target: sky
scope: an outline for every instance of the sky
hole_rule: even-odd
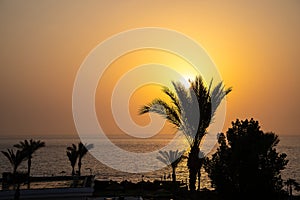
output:
[[[136,28],[151,27],[159,27],[174,30],[184,34],[193,39],[205,49],[217,67],[226,86],[233,86],[233,91],[227,96],[227,110],[223,131],[227,130],[233,120],[251,118],[258,120],[263,130],[272,131],[280,135],[300,134],[300,108],[298,104],[300,100],[300,57],[300,2],[296,0],[281,1],[277,0],[251,1],[115,1],[84,1],[72,0],[60,1],[46,0],[40,1],[36,0],[20,1],[0,0],[0,7],[0,126],[0,137],[8,138],[22,136],[76,136],[76,132],[72,112],[72,91],[77,72],[89,52],[106,39],[120,32]],[[108,133],[119,133],[120,131],[112,117],[109,98],[112,89],[118,78],[136,65],[154,62],[165,63],[183,71],[186,64],[181,60],[167,53],[148,50],[141,50],[124,55],[113,62],[99,83],[95,99],[98,119]],[[148,116],[137,116],[137,108],[161,94],[157,86],[146,86],[137,90],[131,97],[129,110],[136,123],[146,125],[149,121]],[[170,127],[165,127],[165,132],[171,131]]]

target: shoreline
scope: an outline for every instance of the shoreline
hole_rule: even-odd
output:
[[[76,187],[50,188],[20,189],[21,197],[23,194],[23,199],[53,199],[76,199],[80,199],[83,195],[85,199],[90,199],[111,198],[120,199],[128,197],[142,197],[143,200],[164,200],[171,199],[186,200],[203,199],[220,200],[222,199],[215,191],[206,189],[199,191],[192,192],[183,184],[179,180],[175,183],[172,181],[142,181],[135,183],[125,180],[120,182],[109,180],[95,179],[87,185],[79,185]],[[87,177],[94,178],[91,176],[83,176],[79,177],[65,176],[57,176],[53,177],[32,177],[32,184],[38,182],[67,181],[87,179]],[[14,190],[9,190],[0,190],[0,199],[4,199],[14,194]],[[293,195],[293,199],[300,200],[300,195]]]

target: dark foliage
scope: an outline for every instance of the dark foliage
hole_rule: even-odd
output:
[[[22,151],[18,150],[15,152],[14,153],[13,149],[7,149],[7,151],[1,151],[3,154],[9,161],[11,165],[13,170],[12,174],[15,175],[17,173],[17,169],[22,162],[26,159],[26,153]]]
[[[78,148],[75,144],[72,144],[72,146],[67,147],[67,151],[66,151],[68,159],[69,159],[72,169],[72,176],[76,175],[75,170],[75,166],[78,159],[78,168],[77,175],[79,175],[80,177],[81,173],[82,159],[87,153],[89,149],[93,148],[93,144],[84,144],[80,142],[78,144]]]
[[[45,147],[45,142],[39,140],[35,140],[32,139],[28,140],[20,141],[20,143],[14,145],[14,147],[18,148],[20,150],[26,155],[27,163],[27,177],[28,177],[27,181],[28,185],[28,190],[30,187],[30,177],[32,161],[33,154],[39,149],[43,147]]]
[[[236,198],[240,197],[247,198],[264,199],[262,198],[272,199],[281,198],[279,197],[283,192],[283,181],[279,172],[284,169],[288,162],[286,159],[286,154],[281,154],[277,153],[275,148],[279,141],[278,136],[273,133],[265,133],[260,130],[259,122],[252,119],[243,121],[238,120],[232,123],[232,127],[228,129],[226,137],[222,132],[219,137],[219,147],[211,159],[207,159],[205,163],[205,168],[209,175],[216,190],[223,196],[229,198]]]

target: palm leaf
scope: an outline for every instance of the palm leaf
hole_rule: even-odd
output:
[[[225,89],[223,82],[218,83],[212,90],[213,79],[210,83],[208,87],[206,87],[201,76],[196,76],[195,81],[190,81],[192,87],[186,89],[182,83],[173,81],[172,84],[175,90],[175,93],[168,88],[163,86],[162,91],[168,96],[172,103],[168,103],[160,99],[155,99],[150,103],[144,106],[139,110],[139,114],[143,114],[151,112],[155,113],[160,115],[166,119],[178,129],[182,131],[191,147],[195,145],[199,146],[202,139],[207,132],[205,131],[208,127],[213,121],[216,111],[222,101],[227,94],[232,91],[232,88]]]

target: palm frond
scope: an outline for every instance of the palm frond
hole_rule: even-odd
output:
[[[88,151],[89,150],[92,148],[93,148],[93,144],[87,144],[89,145],[85,144],[85,146],[81,141],[78,145],[78,151],[79,159],[83,159],[81,158],[84,157],[84,156]]]
[[[144,106],[139,110],[139,114],[143,114],[151,112],[158,114],[167,119],[170,123],[175,125],[178,129],[182,131],[186,138],[190,146],[199,145],[203,137],[207,134],[206,130],[212,122],[215,115],[217,109],[224,98],[228,93],[232,91],[232,88],[228,88],[226,89],[222,82],[218,83],[214,88],[212,88],[213,82],[213,78],[210,82],[208,88],[205,84],[201,76],[196,76],[194,80],[190,82],[191,86],[187,90],[181,82],[171,82],[175,90],[175,93],[168,88],[163,86],[163,91],[171,101],[171,103],[167,103],[160,99],[155,99],[150,103]]]
[[[16,171],[18,167],[26,158],[26,154],[22,151],[18,150],[15,152],[14,153],[13,149],[7,149],[7,151],[1,151],[3,154],[9,161],[11,165],[15,172],[15,169]]]
[[[1,151],[6,158],[8,159],[11,164],[15,163],[13,161],[12,155],[9,148],[8,150],[7,148],[7,152],[3,151]]]
[[[160,99],[154,99],[152,102],[145,106],[144,106],[141,108],[139,113],[142,114],[152,112],[160,115],[166,119],[171,123],[175,125],[176,127],[180,127],[180,117],[175,107],[168,104],[164,101]]]
[[[220,82],[213,90],[211,94],[211,99],[212,103],[211,108],[212,106],[211,114],[212,118],[213,118],[215,114],[217,109],[222,101],[226,95],[232,91],[232,87],[225,89],[225,85],[224,87],[223,82]]]
[[[178,98],[175,93],[172,92],[169,88],[165,87],[163,87],[162,91],[168,96],[169,96],[172,101],[172,103],[173,103],[175,107],[174,107],[179,114],[181,110],[181,108],[180,103]]]
[[[169,151],[159,151],[160,156],[156,156],[158,157],[156,158],[165,164],[168,165],[173,165],[171,166],[176,167],[181,160],[182,160],[184,151],[179,152],[178,150],[175,151],[171,150]]]

